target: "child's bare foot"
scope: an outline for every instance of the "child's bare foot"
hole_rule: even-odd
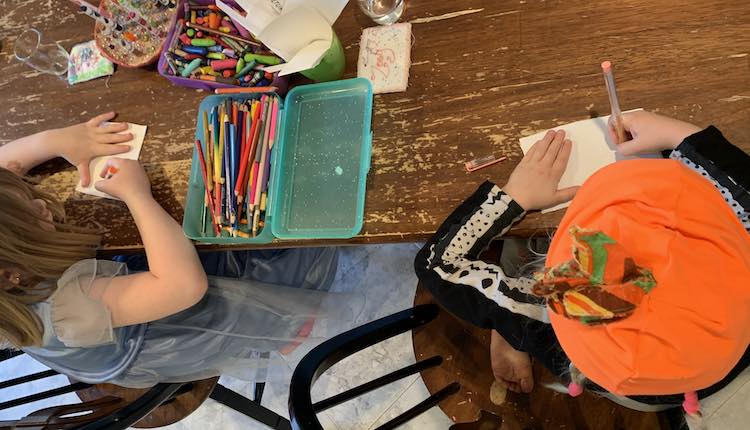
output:
[[[514,349],[500,334],[493,330],[491,340],[491,348],[490,350],[493,374],[498,381],[503,382],[511,391],[518,392],[528,393],[532,391],[534,383],[531,362],[528,354]]]

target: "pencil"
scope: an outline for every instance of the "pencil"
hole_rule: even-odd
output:
[[[253,165],[251,170],[250,193],[249,211],[252,213],[257,203],[256,198],[257,185],[260,171],[260,164],[262,145],[262,141],[265,134],[265,130],[268,128],[266,120],[267,108],[265,102],[268,97],[262,96],[260,104],[260,109],[258,138],[255,144],[254,152],[251,154],[251,158]]]
[[[203,196],[204,203],[201,212],[201,236],[205,236],[206,231],[205,224],[206,220],[207,208],[208,203],[207,200],[207,195],[209,194],[204,193],[204,198]]]
[[[270,125],[270,120],[272,113],[269,107],[266,112],[266,118],[265,122],[267,125],[264,129],[264,134],[260,148],[260,157],[254,197],[253,202],[254,209],[253,218],[253,234],[257,234],[258,224],[260,213],[260,202],[264,180],[267,180],[267,172],[268,168],[266,164],[268,150],[268,146],[271,126]],[[266,99],[266,104],[269,104],[269,99]]]
[[[604,61],[601,65],[603,73],[611,107],[611,116],[614,120],[616,134],[618,141],[615,143],[619,144],[625,142],[625,135],[624,126],[615,84],[612,67],[612,63],[609,61]]]
[[[265,226],[265,215],[267,211],[267,193],[264,192],[261,196],[259,213],[260,213],[259,229],[262,231],[262,228],[260,227],[261,221]]]
[[[236,145],[236,127],[234,123],[229,123],[228,126],[229,131],[228,135],[229,141],[229,149],[228,153],[229,161],[229,169],[227,189],[233,191],[233,185],[234,183],[237,164],[236,163],[235,149]],[[233,192],[229,192],[230,206],[229,210],[230,216],[230,224],[235,224],[235,215],[234,196]]]
[[[268,141],[266,157],[265,168],[262,180],[262,186],[261,190],[264,195],[267,191],[268,181],[269,179],[271,158],[270,155],[275,136],[276,116],[277,101],[274,99],[270,101],[271,107],[270,118],[270,129]]]
[[[211,150],[211,141],[209,137],[210,133],[209,129],[208,114],[206,111],[203,111],[202,120],[203,118],[203,129],[204,141],[206,146],[205,157],[205,165],[207,178],[211,179],[207,183],[208,189],[211,193],[213,187],[212,163],[210,158]]]
[[[262,141],[259,164],[259,169],[254,200],[254,206],[259,207],[260,199],[263,183],[263,179],[267,177],[267,168],[266,163],[271,126],[271,119],[272,115],[270,107],[267,107],[266,112],[266,118],[265,122],[267,125],[264,129],[264,133]],[[266,103],[269,105],[270,99],[266,98]]]
[[[230,88],[218,88],[214,90],[214,94],[226,94],[249,93],[262,93],[275,92],[278,88],[274,86],[266,86],[262,87],[252,87]]]
[[[273,101],[272,107],[271,130],[271,134],[270,138],[269,147],[272,148],[275,141],[275,136],[277,125],[278,102],[278,98],[274,98]]]
[[[228,116],[225,112],[224,121],[224,148],[225,178],[223,186],[225,197],[225,208],[224,210],[226,221],[231,224],[231,216],[230,209],[232,205],[231,195],[228,191],[231,181],[231,164],[230,155],[231,151],[230,144],[230,138],[231,130]]]
[[[258,47],[262,46],[259,43],[234,35],[216,30],[196,24],[188,22],[184,24],[192,28],[211,34],[224,37],[235,40]]]
[[[210,201],[210,193],[208,189],[208,178],[204,158],[204,154],[202,149],[202,145],[200,140],[196,140],[195,144],[198,154],[202,176],[204,183],[204,190],[205,188],[204,198],[208,200],[209,204],[208,205],[212,213],[211,220],[212,218],[212,224],[214,228],[214,232],[218,235],[220,234],[220,230],[214,220],[213,211],[213,205]]]
[[[253,139],[257,127],[256,106],[254,103],[251,107],[250,114],[248,117],[248,123],[250,123],[248,134],[246,135],[247,143],[244,147],[241,156],[240,171],[240,175],[235,191],[239,198],[240,204],[243,200],[243,192],[244,190],[248,172],[248,161],[249,155],[252,149]]]

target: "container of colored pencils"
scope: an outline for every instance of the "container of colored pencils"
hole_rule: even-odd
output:
[[[217,94],[206,97],[199,106],[193,157],[183,220],[183,230],[188,238],[201,242],[217,244],[263,244],[276,240],[348,238],[357,235],[363,226],[366,183],[372,147],[370,124],[372,113],[372,85],[368,79],[357,78],[296,87],[282,100],[275,92]]]
[[[225,243],[235,238],[242,242],[267,243],[273,239],[268,218],[270,213],[267,209],[268,194],[271,190],[270,175],[273,160],[272,139],[278,134],[280,98],[273,92],[208,96],[200,105],[192,172],[190,180],[191,188],[199,188],[203,193],[188,193],[188,206],[195,209],[186,212],[184,225],[186,233],[192,238],[206,242]],[[188,224],[199,229],[187,228]]]

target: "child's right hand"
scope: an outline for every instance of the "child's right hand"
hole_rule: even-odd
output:
[[[92,174],[89,170],[89,163],[95,157],[121,154],[130,150],[130,146],[122,144],[134,138],[132,133],[121,133],[128,129],[128,123],[105,123],[111,120],[117,115],[113,112],[109,112],[97,116],[84,123],[78,124],[64,128],[49,131],[51,142],[55,145],[57,154],[64,158],[79,170],[82,186],[89,186]],[[99,172],[93,172],[94,176]]]
[[[100,191],[104,192],[120,199],[126,203],[139,199],[152,198],[150,182],[143,168],[138,161],[118,158],[112,158],[107,160],[105,166],[101,172],[97,172],[99,178],[104,178],[95,182],[95,188]]]
[[[633,155],[657,153],[661,151],[674,149],[687,137],[701,130],[698,126],[672,118],[645,111],[636,111],[623,114],[623,120],[625,131],[632,138],[618,145],[617,151],[623,155]],[[610,116],[609,127],[609,133],[612,141],[617,142],[613,119]]]

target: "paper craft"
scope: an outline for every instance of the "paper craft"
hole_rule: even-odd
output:
[[[236,4],[246,12],[241,12],[221,0],[216,0],[216,5],[229,16],[252,33],[266,46],[286,61],[287,63],[263,68],[271,74],[278,71],[280,76],[310,69],[318,65],[333,42],[333,24],[349,0],[234,0]]]
[[[98,157],[91,160],[90,165],[91,180],[89,186],[83,187],[79,181],[76,187],[76,191],[104,198],[118,199],[115,197],[97,190],[94,186],[95,182],[100,179],[99,176],[104,167],[107,160],[111,158],[121,158],[134,160],[138,159],[144,140],[147,126],[130,123],[128,123],[129,128],[121,133],[133,133],[133,139],[122,144],[132,147],[128,152],[111,156]]]
[[[573,142],[572,150],[567,167],[559,183],[560,189],[583,184],[593,173],[605,166],[620,160],[636,158],[662,158],[657,154],[634,157],[630,156],[622,156],[616,152],[616,144],[610,140],[607,127],[609,115],[602,117],[574,122],[553,129],[558,130],[564,130],[567,138]],[[524,154],[526,154],[533,144],[543,138],[546,131],[529,136],[521,138],[519,143]],[[545,213],[558,210],[569,206],[569,202],[541,211]],[[630,112],[643,109],[635,109]]]
[[[411,42],[411,23],[402,23],[389,26],[381,26],[364,29],[361,38],[358,65],[358,76],[366,78],[372,82],[374,93],[384,93],[404,91],[407,89],[409,75]]]
[[[68,81],[71,85],[101,77],[114,74],[114,67],[113,63],[103,56],[93,40],[88,42],[79,44],[73,47],[69,56],[68,75]]]

